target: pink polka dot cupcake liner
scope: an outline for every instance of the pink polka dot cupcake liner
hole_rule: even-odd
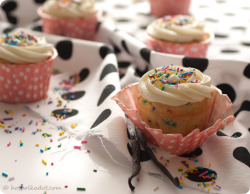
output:
[[[161,17],[165,15],[174,15],[181,14],[186,15],[190,12],[189,11],[191,0],[149,0],[150,6],[151,14],[157,17]]]
[[[45,97],[46,97],[49,85],[52,69],[53,62],[57,55],[57,51],[54,49],[53,51],[54,53],[52,57],[46,61],[34,64],[0,64],[0,101],[4,102],[13,103],[25,103],[37,101]]]
[[[212,93],[212,104],[210,108],[210,112],[207,121],[207,127],[205,130],[201,131],[197,128],[188,135],[183,137],[182,134],[162,134],[162,129],[151,128],[142,120],[138,110],[138,106],[137,99],[139,93],[138,88],[138,82],[137,84],[133,84],[126,87],[119,92],[112,98],[120,107],[128,117],[143,134],[147,141],[159,146],[159,147],[173,155],[180,155],[185,153],[189,153],[193,151],[199,147],[209,136],[231,123],[235,118],[232,111],[232,104],[230,100],[227,95],[221,93],[217,90]]]
[[[158,52],[166,53],[170,54],[183,55],[189,57],[205,58],[206,56],[207,50],[209,45],[213,39],[214,37],[214,35],[211,31],[209,34],[209,38],[208,38],[205,40],[200,42],[186,43],[176,43],[164,41],[156,39],[151,36],[147,34],[146,36],[146,40],[145,44],[151,49]]]
[[[69,19],[65,18],[57,18],[53,16],[47,14],[43,12],[42,7],[38,8],[38,13],[41,18],[42,22],[42,28],[45,33],[58,35],[87,40],[95,40],[97,26],[98,24],[98,16],[97,18],[98,13],[90,17],[86,18]]]

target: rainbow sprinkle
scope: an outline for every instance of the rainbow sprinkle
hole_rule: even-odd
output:
[[[178,88],[178,85],[184,83],[199,83],[199,80],[197,76],[196,71],[194,68],[183,68],[171,65],[169,65],[161,68],[155,69],[154,73],[148,76],[151,84],[154,86],[155,86],[163,91],[167,90],[167,86],[171,86],[172,85]]]
[[[6,33],[5,36],[0,38],[0,42],[6,44],[6,45],[15,46],[22,46],[24,47],[33,43],[34,41],[36,44],[37,40],[32,34],[29,34],[22,31],[18,34],[8,35],[10,34]]]

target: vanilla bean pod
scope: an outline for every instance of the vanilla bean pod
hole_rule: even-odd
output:
[[[132,179],[139,174],[140,170],[141,170],[140,159],[140,143],[136,134],[135,126],[133,125],[129,119],[127,119],[127,124],[128,132],[130,136],[130,140],[132,149],[132,156],[133,168],[132,175],[129,177],[128,182],[129,186],[132,192],[135,188],[132,184]]]
[[[156,166],[158,166],[163,173],[170,179],[172,183],[178,187],[179,187],[180,183],[178,177],[174,178],[169,171],[165,168],[163,164],[159,162],[158,161],[155,156],[151,149],[147,146],[146,142],[143,137],[142,133],[136,128],[138,127],[135,127],[136,133],[138,138],[140,142],[140,143],[144,149],[149,155]]]

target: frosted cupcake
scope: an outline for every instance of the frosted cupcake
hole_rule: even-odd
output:
[[[165,15],[169,15],[184,14],[188,14],[191,2],[191,0],[149,0],[151,12],[151,14],[157,17],[161,17]]]
[[[206,57],[206,52],[208,47],[214,36],[212,32],[207,31],[204,26],[200,21],[193,17],[188,15],[176,15],[172,16],[168,15],[158,19],[152,22],[147,28],[146,33],[147,33],[146,38],[146,45],[153,50],[160,52],[173,54],[184,55],[190,57]]]
[[[8,34],[0,36],[0,101],[15,103],[19,103],[36,101],[45,97],[47,93],[48,89],[49,82],[51,74],[53,62],[57,55],[57,52],[54,48],[52,44],[47,43],[45,37],[36,37],[31,34],[23,32],[18,33],[20,34]]]
[[[171,65],[157,68],[146,73],[141,79],[139,83],[129,85],[116,94],[113,98],[127,116],[142,133],[146,140],[158,146],[168,152],[174,155],[178,155],[191,152],[198,148],[206,139],[206,138],[227,125],[234,120],[231,102],[227,95],[222,94],[220,90],[211,85],[211,78],[198,70],[193,68],[187,68]]]
[[[211,86],[211,79],[209,76],[202,74],[199,70],[192,68],[187,68],[171,66],[161,68],[157,68],[146,73],[141,79],[139,83],[139,90],[140,94],[138,97],[139,110],[142,118],[150,127],[162,129],[164,134],[172,134],[179,133],[185,136],[197,128],[201,130],[205,129],[210,106],[211,104],[211,94],[216,88]]]
[[[94,40],[95,38],[96,30],[98,22],[97,13],[98,13],[95,8],[93,0],[47,0],[43,5],[43,6],[38,9],[38,13],[42,20],[42,28],[45,33],[60,35],[65,36],[82,39],[89,40]]]

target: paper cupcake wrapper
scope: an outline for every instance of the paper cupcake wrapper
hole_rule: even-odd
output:
[[[157,17],[161,17],[165,15],[174,15],[181,14],[185,15],[189,13],[189,11],[191,0],[149,0],[151,12],[151,14]]]
[[[137,98],[139,93],[138,88],[138,84],[132,84],[123,89],[119,92],[112,98],[120,107],[129,118],[142,133],[147,141],[159,146],[159,147],[173,155],[180,155],[185,153],[189,153],[193,151],[199,147],[206,139],[206,138],[227,125],[232,122],[235,118],[232,111],[232,104],[230,100],[227,95],[222,94],[217,90],[212,93],[212,103],[210,111],[207,122],[208,127],[204,130],[200,132],[200,130],[196,129],[185,137],[182,136],[182,134],[163,134],[161,129],[150,128],[147,123],[142,120],[140,115],[138,111],[138,107]]]
[[[209,34],[209,38],[205,40],[200,42],[188,43],[176,43],[164,41],[159,40],[152,37],[153,36],[146,35],[146,40],[145,44],[151,49],[155,51],[160,52],[172,54],[182,55],[190,57],[205,58],[206,56],[207,50],[209,45],[213,39],[214,37],[214,35],[211,31]]]
[[[20,103],[31,102],[39,100],[43,98],[47,95],[48,88],[51,75],[53,62],[57,55],[57,51],[54,49],[54,55],[49,59],[43,62],[32,64],[0,64],[0,101],[11,103]]]
[[[75,19],[65,18],[57,18],[53,16],[51,16],[43,12],[42,7],[41,7],[39,8],[38,9],[38,13],[42,20],[42,26],[43,32],[50,34],[54,34],[58,35],[87,40],[94,40],[95,38],[97,26],[98,24],[97,13],[90,17],[86,18],[79,18]]]

